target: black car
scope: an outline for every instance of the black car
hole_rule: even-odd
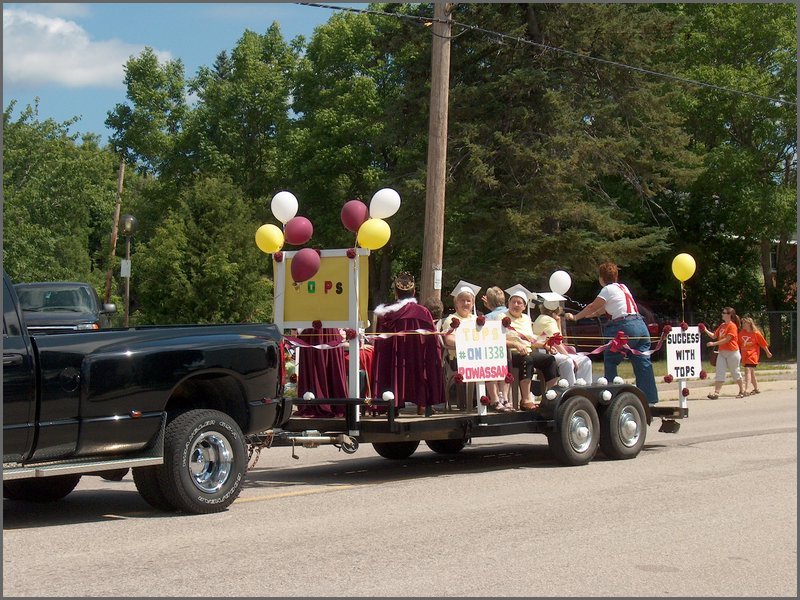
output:
[[[111,316],[117,311],[114,303],[102,304],[95,289],[87,283],[69,282],[36,282],[34,283],[19,283],[14,286],[22,308],[27,327],[33,334],[46,333],[60,333],[97,330],[111,326]]]

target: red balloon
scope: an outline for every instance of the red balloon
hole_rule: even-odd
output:
[[[349,200],[343,207],[341,213],[341,220],[344,226],[351,232],[357,233],[360,227],[369,217],[369,207],[359,200]]]
[[[298,216],[289,220],[286,224],[284,230],[285,241],[290,244],[295,245],[302,245],[309,241],[313,234],[313,225],[306,217]]]
[[[308,248],[303,248],[292,258],[291,265],[291,274],[294,282],[299,283],[306,281],[316,275],[320,267],[320,255],[314,249]]]

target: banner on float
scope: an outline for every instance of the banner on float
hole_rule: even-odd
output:
[[[684,331],[676,327],[666,335],[667,372],[677,379],[699,379],[702,368],[701,355],[701,336],[699,328],[695,326]]]
[[[502,330],[502,325],[500,321],[487,321],[479,328],[474,321],[467,322],[462,321],[459,327],[454,330],[456,348],[457,372],[462,375],[465,382],[478,381],[492,381],[503,380],[507,373],[507,359],[506,338]]]
[[[367,321],[367,308],[369,277],[368,258],[369,250],[357,248],[357,257],[349,258],[347,249],[321,250],[320,268],[314,277],[301,283],[293,282],[291,276],[291,263],[297,251],[284,251],[281,262],[273,261],[275,284],[274,321],[281,329],[310,327],[314,321],[320,321],[324,327],[365,328]]]

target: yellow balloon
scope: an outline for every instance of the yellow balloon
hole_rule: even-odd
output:
[[[389,241],[391,234],[391,230],[388,224],[384,220],[376,218],[371,218],[364,222],[358,230],[357,239],[359,245],[370,250],[376,250],[382,247]]]
[[[683,282],[691,278],[695,271],[696,265],[694,258],[690,255],[686,253],[681,253],[674,258],[672,264],[672,270],[674,275],[679,281]]]
[[[258,228],[255,235],[255,240],[256,244],[261,251],[265,253],[274,253],[280,251],[284,243],[284,235],[280,228],[272,224],[265,224]]]

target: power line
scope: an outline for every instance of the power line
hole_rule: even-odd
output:
[[[626,69],[644,74],[651,75],[683,83],[730,93],[761,100],[765,100],[784,105],[793,106],[797,103],[705,82],[660,72],[619,62],[601,58],[537,42],[520,37],[489,30],[475,25],[452,21],[451,25],[465,30],[453,37],[457,37],[468,31],[474,31],[504,41],[510,41],[529,45],[581,59]],[[428,25],[441,20],[430,17],[423,17],[398,13],[392,13],[368,9],[359,9],[322,4],[301,2],[297,4],[313,7],[344,11],[360,14],[366,14],[384,16],[416,21]]]

